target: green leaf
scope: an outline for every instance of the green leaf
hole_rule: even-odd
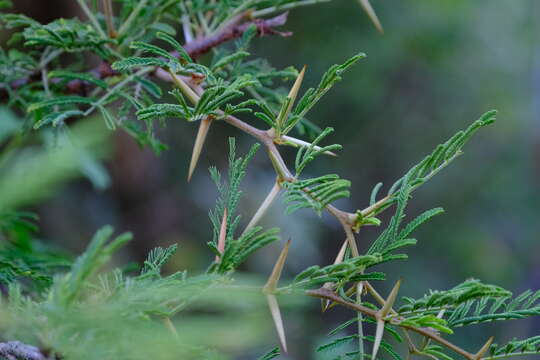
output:
[[[54,70],[49,72],[48,76],[50,79],[55,78],[60,78],[68,80],[81,80],[89,83],[104,89],[108,88],[108,84],[104,81],[96,78],[88,73],[76,73],[68,71],[60,70]]]
[[[241,51],[225,56],[218,60],[215,64],[211,66],[211,71],[215,71],[233,62],[244,59],[250,55],[248,52],[242,51]]]
[[[162,91],[160,86],[154,82],[150,80],[140,77],[136,77],[135,80],[151,95],[155,98],[161,98],[162,94]]]
[[[99,106],[99,109],[104,119],[108,129],[111,130],[115,130],[116,128],[116,122],[114,118],[111,114],[105,107],[101,106]]]
[[[144,266],[141,271],[141,275],[159,275],[163,266],[174,254],[177,250],[177,246],[178,245],[174,244],[165,249],[161,247],[157,247],[152,250],[145,261]]]
[[[147,67],[158,67],[167,68],[168,66],[167,62],[158,58],[131,57],[126,59],[117,61],[112,64],[112,69],[118,71],[125,71],[130,70],[134,68]]]
[[[412,221],[401,231],[397,237],[398,241],[406,238],[420,226],[435,216],[443,213],[445,211],[441,208],[433,208],[435,209],[428,210],[420,215]]]
[[[349,188],[350,188],[350,181],[346,180],[340,179],[338,175],[332,174],[305,180],[300,180],[293,182],[286,182],[282,185],[286,191],[284,201],[289,204],[286,211],[289,215],[299,209],[306,208],[311,208],[319,213],[329,204],[336,200],[350,196]]]
[[[274,348],[261,357],[258,358],[258,360],[269,360],[273,359],[277,357],[281,354],[279,348],[277,347],[275,348]]]
[[[329,91],[334,84],[342,79],[341,76],[343,72],[349,68],[352,64],[365,57],[366,54],[360,53],[348,59],[345,63],[338,65],[333,65],[323,76],[317,88],[311,88],[307,90],[303,97],[299,100],[297,105],[293,111],[292,114],[300,118],[304,117],[309,110]]]
[[[97,231],[84,254],[79,257],[74,263],[70,273],[66,274],[60,282],[56,283],[53,289],[54,299],[57,304],[67,306],[75,300],[79,294],[86,280],[95,273],[108,262],[113,253],[126,243],[131,240],[132,235],[128,233],[123,234],[110,241],[109,240],[113,233],[113,227],[106,226]]]
[[[90,105],[94,102],[94,98],[89,98],[77,96],[62,96],[29,105],[26,112],[33,112],[45,108],[53,106],[58,106],[80,104],[86,104]]]
[[[181,59],[188,63],[192,63],[193,62],[189,55],[181,45],[179,42],[170,35],[166,33],[162,32],[157,32],[156,37],[168,43],[173,46],[173,47],[178,53]]]

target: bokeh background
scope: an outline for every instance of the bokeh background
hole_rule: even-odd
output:
[[[369,55],[345,74],[344,79],[312,110],[310,118],[315,124],[336,128],[332,140],[345,146],[339,157],[320,160],[308,170],[313,174],[335,172],[352,181],[352,197],[339,205],[350,210],[366,207],[372,187],[381,180],[387,187],[437,145],[490,109],[499,109],[498,123],[481,131],[466,147],[464,156],[415,193],[406,214],[411,217],[430,207],[443,206],[446,211],[415,234],[420,244],[409,251],[410,261],[382,266],[389,276],[388,287],[399,277],[404,277],[403,295],[420,297],[426,290],[448,288],[472,276],[519,292],[529,288],[540,289],[540,185],[540,2],[536,0],[427,0],[407,1],[371,0],[385,28],[385,35],[378,34],[355,0],[337,0],[291,11],[286,29],[295,32],[291,38],[266,37],[255,41],[252,53],[269,58],[276,67],[309,65],[303,88],[316,84],[326,69],[360,51]],[[220,123],[213,127],[192,183],[185,182],[195,126],[179,121],[169,121],[159,136],[171,148],[158,157],[148,150],[139,148],[129,136],[119,133],[114,136],[114,152],[107,162],[112,184],[104,191],[95,190],[87,179],[74,180],[37,208],[41,217],[41,238],[76,253],[84,249],[92,233],[103,224],[112,224],[120,231],[134,231],[135,240],[118,262],[141,261],[152,247],[178,243],[181,249],[169,266],[170,272],[184,267],[193,272],[204,270],[213,257],[204,244],[212,238],[207,214],[217,196],[206,169],[211,165],[226,169],[227,136],[235,136],[244,152],[254,141]],[[283,204],[277,201],[263,221],[264,225],[282,227],[283,239],[292,238],[292,248],[284,277],[291,276],[308,265],[331,263],[344,237],[335,219],[302,211],[285,217]],[[305,307],[283,310],[294,359],[316,359],[313,350],[326,332],[351,314],[338,309],[321,317],[314,301]],[[246,222],[271,187],[275,176],[263,151],[254,158],[244,184],[245,197],[240,208]],[[18,9],[45,22],[60,16],[77,16],[73,1],[15,0]],[[540,333],[540,320],[488,326],[501,340]],[[269,273],[280,247],[277,243],[253,257],[244,269],[264,276]],[[456,341],[474,349],[487,340],[485,331],[462,331]],[[381,230],[369,228],[360,235],[360,246],[365,249]],[[275,338],[267,338],[267,347],[275,345]]]

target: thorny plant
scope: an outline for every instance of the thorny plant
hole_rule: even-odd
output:
[[[86,19],[59,19],[44,25],[21,14],[2,13],[4,27],[15,30],[8,50],[0,49],[1,96],[15,113],[25,113],[23,121],[4,109],[1,139],[5,144],[1,156],[0,199],[2,238],[0,278],[4,295],[1,309],[3,339],[30,342],[38,347],[12,341],[0,344],[0,356],[7,359],[199,358],[224,358],[214,349],[216,338],[185,330],[184,320],[172,323],[175,314],[209,300],[224,303],[222,296],[240,293],[243,301],[259,301],[252,287],[236,285],[232,275],[253,252],[278,239],[279,229],[263,230],[258,224],[278,195],[283,192],[289,214],[303,207],[332,214],[344,230],[343,243],[332,265],[305,268],[288,286],[278,286],[290,242],[286,243],[263,290],[281,344],[260,359],[271,359],[287,351],[286,332],[277,299],[282,294],[299,293],[321,299],[324,311],[339,304],[352,310],[356,315],[329,334],[334,335],[355,324],[357,330],[316,349],[322,353],[331,349],[339,359],[381,358],[381,350],[396,359],[415,356],[436,359],[495,359],[540,353],[540,336],[495,345],[492,337],[477,351],[468,351],[446,338],[458,328],[496,320],[520,319],[540,314],[540,292],[529,291],[514,297],[509,291],[471,279],[449,290],[433,291],[418,299],[403,298],[398,306],[399,280],[386,298],[377,292],[375,282],[385,280],[385,273],[370,270],[383,263],[408,258],[398,251],[417,242],[411,235],[421,225],[444,210],[437,208],[429,210],[402,226],[410,194],[457,158],[475,131],[494,122],[496,111],[490,111],[438,147],[396,181],[385,195],[379,195],[382,183],[373,188],[369,206],[351,212],[332,205],[335,200],[349,196],[350,182],[333,173],[306,179],[304,169],[319,156],[334,155],[342,146],[322,144],[334,129],[320,129],[308,120],[309,112],[350,66],[364,57],[362,53],[329,68],[316,88],[300,91],[306,68],[275,70],[264,60],[247,53],[252,39],[268,35],[291,36],[276,29],[286,23],[288,10],[322,0],[192,0],[141,0],[95,1],[76,0]],[[214,237],[208,244],[216,257],[205,275],[189,276],[185,271],[162,277],[161,268],[177,248],[154,249],[137,276],[118,270],[97,274],[117,249],[132,237],[126,233],[109,242],[113,231],[109,226],[98,231],[85,253],[74,262],[57,251],[44,248],[35,237],[35,214],[15,210],[39,198],[46,189],[80,170],[97,186],[107,186],[108,177],[94,150],[103,148],[104,134],[88,117],[98,113],[110,130],[123,129],[141,144],[159,152],[167,148],[155,136],[155,129],[167,118],[180,118],[199,125],[187,178],[193,175],[211,125],[224,122],[258,141],[245,156],[237,157],[233,138],[230,142],[228,181],[223,181],[216,167],[209,171],[220,192],[216,207],[210,214]],[[276,183],[242,232],[237,207],[241,194],[240,185],[252,156],[262,145],[276,173]],[[364,226],[381,226],[378,214],[394,207],[393,217],[364,255],[357,248],[359,230]],[[297,148],[295,163],[290,167],[280,153],[284,145]],[[379,30],[383,29],[368,0],[359,2]],[[228,326],[229,319],[216,315],[211,327]],[[288,93],[282,92],[277,82],[295,79]],[[99,66],[89,69],[88,55],[99,60]],[[375,334],[366,334],[365,323],[375,323]],[[170,102],[159,101],[169,83]],[[178,40],[177,27],[182,29],[183,44]],[[46,150],[36,151],[36,143],[45,145]],[[9,9],[9,1],[3,0],[0,5]],[[40,174],[29,180],[27,174]],[[68,55],[69,62],[59,60]]]

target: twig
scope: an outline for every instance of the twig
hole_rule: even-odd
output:
[[[116,85],[111,89],[102,97],[96,102],[92,104],[92,105],[89,109],[85,111],[84,116],[88,116],[94,109],[100,106],[107,101],[110,97],[116,93],[123,87],[135,78],[144,75],[152,70],[148,68],[140,70],[137,72],[127,77]]]
[[[284,25],[287,19],[286,13],[273,18],[267,19],[257,19],[235,26],[226,28],[215,34],[193,41],[185,43],[184,48],[192,59],[196,59],[210,51],[211,49],[231,40],[238,38],[253,24],[257,27],[257,36],[274,35],[288,36],[292,33],[284,32],[279,32],[273,28]],[[67,83],[65,90],[66,93],[75,94],[86,96],[92,85],[82,80],[76,79]],[[113,70],[108,62],[102,62],[95,68],[89,71],[92,75],[98,79],[104,79],[113,76],[119,75],[119,73]],[[12,89],[16,89],[34,82],[40,80],[41,73],[40,68],[37,73],[30,76],[12,81],[8,86]],[[77,0],[87,15],[94,26],[99,26],[99,24],[88,8],[84,0]],[[8,97],[8,92],[4,89],[0,89],[0,98],[4,99]],[[54,78],[49,81],[54,84],[62,81],[62,79]],[[103,37],[107,37],[101,28],[98,28]],[[172,55],[178,55],[174,51]]]
[[[121,37],[130,27],[133,22],[141,11],[146,5],[148,1],[149,0],[140,0],[138,4],[133,10],[128,17],[123,23],[120,27],[118,31],[118,37]]]
[[[366,307],[362,305],[346,301],[329,289],[321,288],[317,290],[310,290],[306,292],[307,295],[318,298],[330,300],[368,316],[374,319],[377,319],[377,311]],[[417,333],[432,340],[457,353],[463,356],[467,359],[471,360],[475,360],[475,355],[470,353],[456,345],[441,337],[434,332],[423,328],[418,328],[406,325],[401,325],[398,319],[392,319],[392,325],[399,326],[403,328]]]
[[[240,37],[250,26],[255,25],[256,27],[258,36],[272,35],[289,36],[293,34],[289,32],[279,32],[274,28],[284,25],[287,20],[287,12],[278,16],[268,19],[257,19],[240,24],[226,27],[216,33],[194,41],[185,44],[184,48],[192,58],[196,58],[208,52],[213,48],[221,44]]]
[[[304,6],[331,1],[332,0],[302,0],[272,7],[253,12],[253,16],[256,17],[266,16],[274,13],[295,8],[300,6]]]
[[[88,7],[86,3],[86,0],[77,0],[78,3],[81,8],[98,33],[105,39],[108,37],[101,27],[97,19],[92,12]]]
[[[114,24],[114,15],[111,0],[102,0],[102,2],[106,23],[108,34],[110,38],[116,38],[118,35],[115,29]]]

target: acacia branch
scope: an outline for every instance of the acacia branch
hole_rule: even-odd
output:
[[[267,35],[291,36],[292,32],[280,32],[274,28],[284,25],[287,20],[287,12],[275,17],[267,19],[254,19],[238,23],[232,23],[217,32],[186,43],[183,47],[192,59],[196,59],[207,53],[214,48],[222,44],[240,37],[248,30],[252,25],[256,27],[256,34],[261,37]],[[93,87],[93,85],[85,81],[79,79],[75,79],[70,81],[65,85],[64,92],[70,94],[76,94],[86,96]],[[88,71],[93,76],[98,79],[104,79],[113,76],[120,75],[120,73],[113,70],[108,62],[103,61],[96,67]],[[41,80],[41,68],[36,72],[26,77],[12,81],[9,85],[10,89],[15,90],[31,83],[36,82]],[[0,89],[0,98],[4,99],[8,97],[8,92],[4,89]],[[54,78],[49,80],[51,84],[60,84],[64,79]],[[246,12],[246,16],[241,18],[249,17],[250,12]],[[173,56],[178,53],[172,52]]]
[[[273,35],[278,35],[284,37],[292,35],[292,32],[281,32],[276,30],[275,28],[286,24],[288,12],[269,19],[256,19],[238,24],[238,21],[234,21],[229,25],[220,30],[216,33],[204,37],[185,44],[184,48],[192,58],[196,58],[210,51],[211,49],[231,40],[238,38],[244,34],[251,26],[256,26],[256,31],[258,36]],[[244,17],[249,17],[251,12],[246,12],[239,20]]]
[[[306,295],[314,297],[324,299],[340,304],[353,310],[361,313],[374,319],[377,319],[377,311],[361,305],[346,301],[332,291],[326,288],[321,288],[319,289],[306,291]],[[470,353],[456,345],[443,338],[431,330],[404,325],[401,324],[399,319],[393,318],[395,319],[390,320],[392,324],[417,333],[418,334],[430,339],[470,360],[475,360],[475,355]]]
[[[287,12],[268,19],[252,18],[253,14],[251,11],[245,11],[232,19],[214,33],[185,43],[184,48],[191,58],[195,59],[224,43],[240,37],[250,28],[255,26],[257,36],[273,35],[290,36],[291,32],[280,32],[275,28],[285,24],[287,20]],[[264,144],[274,167],[281,181],[295,182],[296,180],[286,164],[276,145],[274,137],[265,131],[254,127],[233,116],[227,116],[223,120],[233,126],[254,137]],[[338,219],[347,234],[347,239],[356,256],[357,254],[354,236],[350,230],[354,226],[356,219],[356,214],[341,210],[331,205],[327,205],[326,210]],[[66,83],[64,92],[86,96],[94,86],[78,78]],[[95,68],[89,71],[96,79],[103,79],[121,74],[112,69],[108,62],[102,62]],[[41,79],[38,74],[14,81],[9,85],[13,90]],[[175,81],[163,69],[157,68],[151,74],[164,80]],[[52,78],[50,84],[59,84],[64,80],[57,78]],[[8,93],[0,88],[0,98],[5,97]],[[383,199],[374,206],[384,205],[387,199]],[[199,87],[199,96],[204,90]]]

